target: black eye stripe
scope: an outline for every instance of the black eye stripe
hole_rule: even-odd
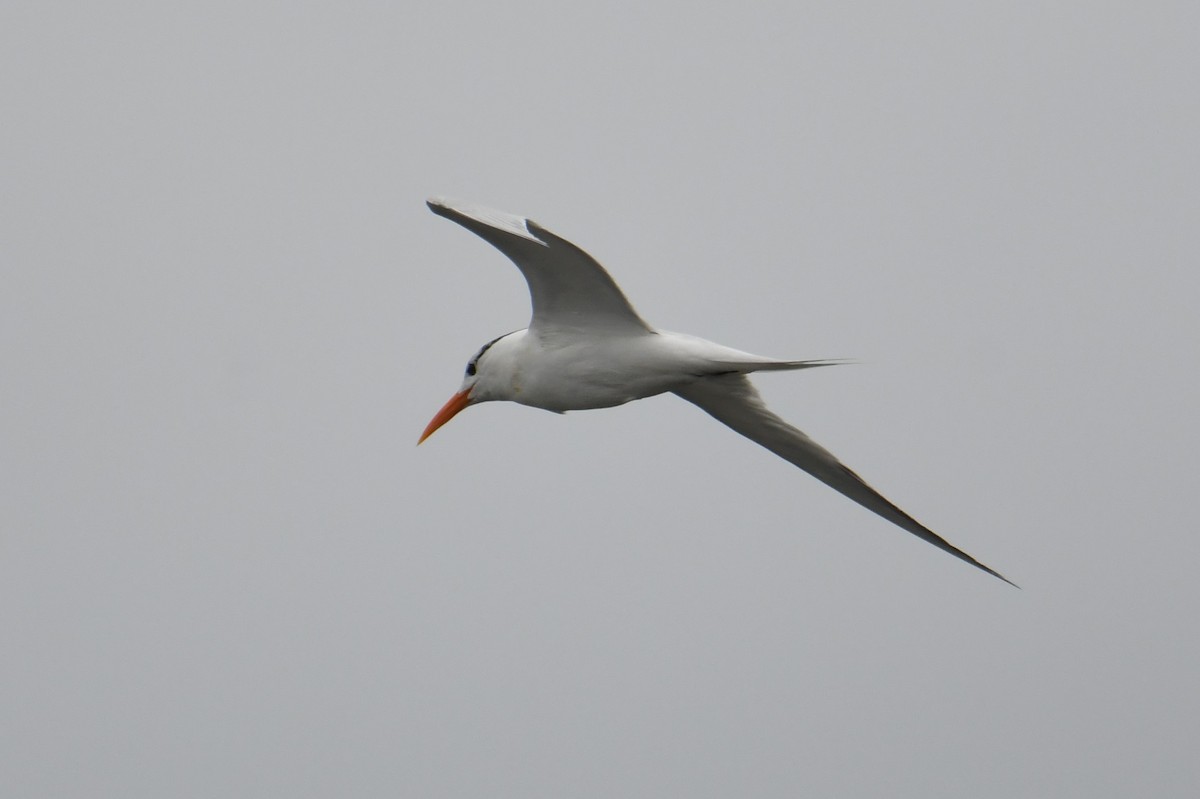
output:
[[[490,341],[483,346],[476,355],[471,358],[466,368],[466,376],[474,376],[477,371],[477,363],[484,353],[495,343],[508,334],[505,334]]]

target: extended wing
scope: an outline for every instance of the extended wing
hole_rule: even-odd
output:
[[[525,278],[531,294],[532,307],[531,332],[543,335],[557,330],[602,331],[607,333],[646,334],[653,329],[641,319],[616,284],[600,264],[580,248],[524,218],[475,205],[436,198],[426,202],[432,211],[461,225],[493,245],[514,262]]]
[[[929,530],[876,491],[828,451],[809,438],[805,433],[790,425],[768,409],[747,377],[742,374],[726,374],[701,379],[674,393],[696,405],[737,432],[763,446],[873,512],[931,544],[1014,586],[1011,581]]]

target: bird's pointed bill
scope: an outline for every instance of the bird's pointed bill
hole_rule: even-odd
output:
[[[424,430],[417,443],[419,445],[437,430],[470,404],[470,389],[466,389],[453,395],[437,413]]]

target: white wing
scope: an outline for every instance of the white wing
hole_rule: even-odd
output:
[[[652,328],[641,319],[615,283],[599,263],[580,248],[524,218],[479,206],[434,197],[426,203],[432,211],[461,225],[493,245],[514,262],[524,276],[530,290],[532,305],[531,331],[536,334],[560,330],[637,334],[652,333]]]
[[[701,379],[674,393],[691,402],[734,430],[797,466],[849,498],[912,534],[1010,584],[1015,584],[926,528],[872,488],[831,453],[816,443],[801,431],[787,423],[767,408],[746,376],[742,374],[726,374]]]

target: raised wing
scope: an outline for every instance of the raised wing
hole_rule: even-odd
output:
[[[524,218],[479,206],[434,197],[426,203],[432,211],[461,225],[493,245],[514,262],[524,276],[530,290],[532,305],[531,331],[535,334],[566,330],[635,334],[649,333],[653,330],[641,319],[615,283],[599,263],[580,248]]]
[[[701,379],[674,393],[691,402],[734,430],[797,466],[849,498],[905,530],[972,565],[1014,586],[1011,581],[929,530],[876,491],[823,447],[770,411],[746,376],[741,374],[725,374]]]

